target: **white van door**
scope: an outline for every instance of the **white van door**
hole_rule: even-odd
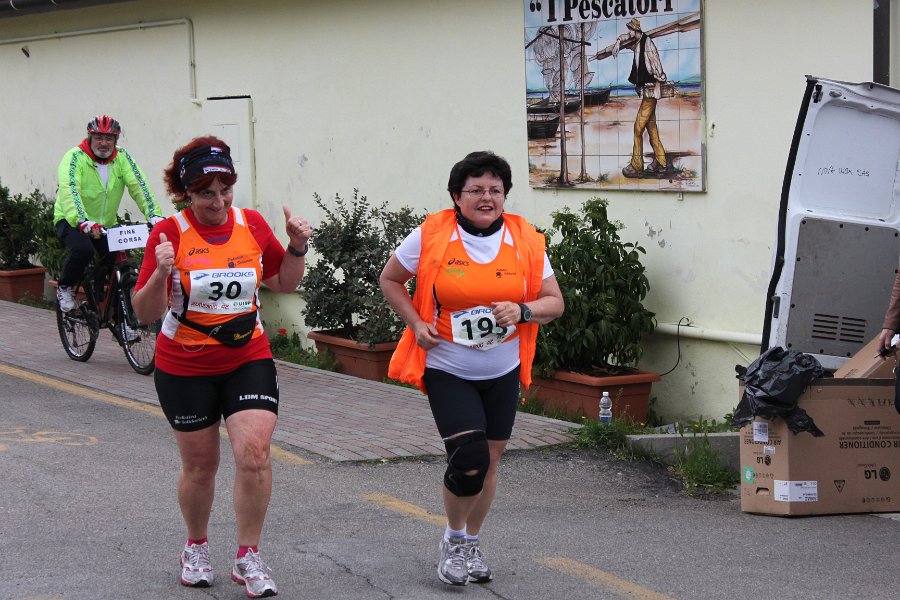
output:
[[[849,83],[808,76],[806,89],[795,130],[783,184],[773,268],[767,298],[761,352],[776,345],[814,355],[826,369],[836,369],[880,332],[900,258],[900,90],[872,83]]]

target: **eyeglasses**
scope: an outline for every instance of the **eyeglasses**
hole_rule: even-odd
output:
[[[482,198],[486,191],[490,195],[492,199],[497,200],[503,199],[505,196],[504,190],[499,188],[484,189],[478,188],[474,188],[467,190],[460,190],[464,193],[476,198]]]

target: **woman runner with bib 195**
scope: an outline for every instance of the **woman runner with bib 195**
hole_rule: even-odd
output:
[[[489,582],[494,576],[486,564],[478,538],[496,491],[498,465],[511,435],[519,398],[520,385],[529,386],[538,325],[547,323],[563,314],[563,299],[545,251],[545,238],[520,216],[504,213],[504,203],[512,185],[510,164],[492,152],[472,152],[451,169],[448,188],[454,207],[431,215],[401,243],[382,271],[381,286],[386,298],[408,326],[391,360],[389,377],[418,386],[427,395],[439,433],[444,441],[448,456],[442,491],[448,523],[440,547],[438,578],[451,586]],[[416,275],[416,295],[411,299],[404,284]]]
[[[138,318],[146,323],[165,316],[156,347],[155,383],[161,407],[174,430],[182,464],[177,497],[187,529],[187,541],[180,556],[182,585],[205,588],[214,583],[207,534],[220,456],[219,421],[224,417],[235,462],[234,502],[238,550],[230,578],[244,586],[249,597],[266,597],[278,594],[268,566],[261,559],[258,546],[271,492],[272,481],[270,446],[278,411],[279,394],[274,360],[258,314],[260,283],[277,292],[294,292],[303,275],[308,241],[312,231],[308,222],[284,207],[288,244],[287,253],[259,212],[232,207],[233,186],[237,179],[228,146],[220,139],[210,136],[195,139],[176,151],[163,176],[175,203],[186,203],[188,207],[155,226],[148,242],[133,301]]]

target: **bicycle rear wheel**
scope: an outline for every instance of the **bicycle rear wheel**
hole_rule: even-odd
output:
[[[99,330],[95,319],[90,316],[86,303],[81,302],[71,311],[63,313],[57,302],[56,309],[56,314],[59,336],[65,351],[71,359],[81,362],[87,361],[91,356],[95,348]]]
[[[117,299],[118,305],[115,318],[116,334],[130,366],[138,373],[146,375],[152,373],[155,367],[155,349],[156,341],[161,325],[161,320],[157,320],[148,324],[139,323],[131,306],[130,299],[137,277],[136,272],[130,271],[122,275]]]

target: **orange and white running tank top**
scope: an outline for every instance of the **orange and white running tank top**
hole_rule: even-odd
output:
[[[457,344],[478,350],[488,350],[515,339],[518,335],[515,326],[502,327],[497,324],[492,312],[492,302],[505,301],[522,302],[525,294],[525,282],[518,254],[512,244],[500,243],[500,249],[494,260],[488,263],[478,263],[470,258],[457,231],[456,238],[449,243],[442,261],[442,266],[434,284],[437,317],[436,326],[438,333],[444,338]]]
[[[190,320],[206,326],[216,326],[244,314],[250,313],[259,308],[258,292],[262,274],[262,251],[246,223],[243,211],[233,207],[234,228],[226,244],[212,245],[201,237],[182,212],[176,213],[175,218],[181,230],[180,240],[172,273],[172,306],[163,323],[161,333],[184,346],[221,344],[205,334],[178,322],[171,313],[175,311],[186,316]],[[264,334],[258,315],[252,340]]]

